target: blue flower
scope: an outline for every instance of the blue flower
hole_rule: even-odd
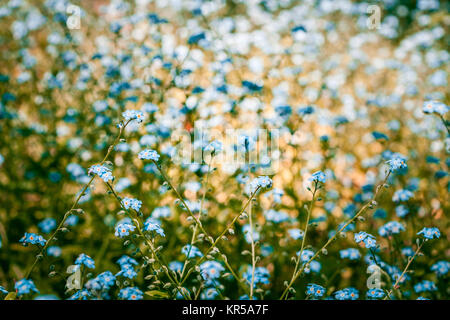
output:
[[[119,260],[118,258],[117,262],[121,267],[126,264],[137,265],[138,265],[138,262],[134,259],[126,255],[123,255]]]
[[[256,178],[250,182],[250,190],[253,194],[258,188],[264,189],[262,188],[271,188],[272,186],[272,179],[266,176],[261,176]]]
[[[431,239],[430,240],[434,238],[438,239],[440,237],[440,233],[439,229],[435,227],[429,228],[424,227],[421,231],[420,230],[417,234],[422,236],[427,239]]]
[[[392,172],[397,171],[395,170],[406,168],[407,166],[406,160],[400,157],[393,157],[393,158],[389,160],[386,162],[389,166],[389,170]]]
[[[120,290],[118,297],[125,300],[141,300],[143,299],[143,295],[142,291],[135,287],[128,287]]]
[[[394,194],[392,200],[395,202],[407,201],[415,195],[410,191],[405,189],[399,189],[401,190],[397,190]]]
[[[413,251],[412,247],[403,247],[401,251],[403,255],[408,256],[406,257],[410,257],[414,255],[414,249]]]
[[[367,297],[373,299],[377,299],[382,298],[386,295],[385,294],[383,290],[378,288],[373,288],[375,289],[370,289],[367,293]]]
[[[449,108],[447,105],[441,102],[437,101],[425,101],[422,108],[423,112],[428,114],[435,113],[439,114],[439,115],[443,116],[448,112]]]
[[[314,255],[314,251],[306,249],[304,250],[303,250],[300,258],[302,262],[308,262]],[[299,255],[301,250],[300,249],[297,253],[297,257]]]
[[[75,260],[75,264],[78,265],[84,265],[88,268],[93,269],[95,268],[95,263],[93,259],[87,255],[83,253],[78,256],[79,257]]]
[[[173,261],[171,262],[170,262],[168,266],[169,266],[169,267],[172,271],[179,272],[181,273],[183,268],[184,263],[177,261]]]
[[[317,298],[320,297],[321,297],[326,293],[326,289],[323,287],[319,285],[310,283],[310,284],[307,285],[307,289],[306,293],[309,295],[311,295]]]
[[[105,182],[113,181],[114,179],[113,175],[112,177],[111,169],[108,168],[108,167],[101,165],[94,165],[90,167],[88,171],[88,175],[96,174],[97,175]]]
[[[61,256],[62,251],[60,247],[56,246],[49,246],[47,249],[47,254],[50,256],[57,257]]]
[[[102,291],[103,290],[108,290],[115,284],[116,278],[110,271],[105,271],[94,278],[90,280],[86,283],[86,287],[90,290]]]
[[[185,245],[182,249],[181,252],[188,258],[198,257],[202,257],[203,255],[199,249],[197,247],[189,245]]]
[[[169,207],[167,206],[164,206],[160,207],[156,207],[152,212],[151,217],[155,219],[163,218],[167,218],[170,217],[171,213],[171,211]]]
[[[395,212],[396,210],[396,215],[401,218],[405,217],[409,212],[409,209],[404,205],[400,205],[396,207]]]
[[[437,262],[431,266],[431,270],[435,272],[438,277],[445,276],[449,271],[450,266],[450,262],[446,261],[439,261]]]
[[[206,261],[200,265],[200,272],[204,280],[208,281],[216,279],[218,279],[223,271],[225,270],[223,266],[218,262],[214,261]]]
[[[126,222],[126,223],[117,224],[115,232],[115,236],[122,238],[126,236],[128,236],[130,231],[134,231],[136,227],[135,226],[131,224]]]
[[[363,231],[362,231],[360,232],[359,232],[354,235],[355,242],[369,249],[371,248],[375,248],[376,246],[376,241],[374,236]]]
[[[340,250],[340,255],[341,259],[343,259],[347,258],[351,260],[356,260],[360,258],[361,256],[360,252],[357,249],[353,248],[347,248],[349,249]]]
[[[126,198],[123,198],[121,202],[122,202],[123,207],[128,210],[129,209],[131,208],[136,211],[139,212],[143,202],[137,199],[125,197]]]
[[[218,141],[219,140],[214,140],[204,147],[204,151],[214,153],[212,154],[216,154],[222,151],[223,150],[223,146],[222,142]]]
[[[305,233],[301,230],[297,228],[293,228],[295,229],[291,229],[287,230],[290,237],[291,237],[295,240],[298,240],[303,238],[304,234]]]
[[[423,292],[427,292],[436,291],[437,289],[437,288],[434,282],[427,280],[422,280],[424,281],[420,282],[414,286],[415,293],[416,292],[418,293]]]
[[[359,298],[359,294],[357,289],[349,287],[335,292],[335,298],[338,300],[356,300]]]
[[[87,300],[92,297],[92,293],[88,290],[84,288],[78,291],[69,298],[68,300]]]
[[[131,279],[135,278],[137,276],[137,272],[134,269],[133,265],[131,264],[122,264],[121,266],[121,270],[115,275],[118,276],[122,276]]]
[[[138,110],[127,110],[123,112],[122,115],[126,121],[132,121],[134,120],[139,123],[143,122],[145,116],[143,112]]]
[[[319,182],[325,183],[326,181],[326,176],[322,171],[318,171],[314,173],[313,173],[311,177],[310,176],[309,181],[316,182],[316,183]]]
[[[24,245],[22,246],[26,246],[29,244],[35,244],[43,246],[45,245],[46,241],[42,236],[34,233],[28,233],[26,232],[24,236],[18,241]]]
[[[275,223],[279,223],[287,221],[291,218],[289,216],[286,212],[282,211],[278,211],[273,209],[271,209],[264,212],[264,215],[268,221],[271,221]]]
[[[164,231],[159,224],[158,221],[152,218],[147,218],[144,224],[144,231],[153,231],[160,235],[160,236],[165,237],[165,235]]]
[[[139,151],[138,157],[139,159],[144,160],[151,160],[155,161],[155,162],[159,160],[160,156],[155,150],[149,149],[147,149],[140,152]]]
[[[378,231],[380,235],[380,236],[385,237],[395,234],[397,234],[401,232],[401,231],[405,231],[405,227],[400,223],[396,221],[391,221],[380,227]]]
[[[52,218],[46,218],[38,224],[39,229],[40,228],[42,232],[47,233],[48,233],[55,229],[57,225],[56,220]]]
[[[30,294],[28,293],[34,292],[39,293],[34,283],[31,279],[24,279],[17,281],[15,284],[15,289],[17,292],[17,296],[19,297],[25,294]]]
[[[254,286],[259,283],[264,284],[269,284],[269,279],[270,275],[268,270],[264,267],[256,267],[254,273]],[[251,283],[252,273],[252,267],[248,266],[247,270],[244,272],[243,277],[249,284]]]

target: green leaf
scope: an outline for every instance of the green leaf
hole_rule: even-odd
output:
[[[145,294],[153,298],[160,299],[167,299],[169,298],[169,294],[166,292],[161,291],[157,290],[152,290],[150,291],[146,291]]]
[[[7,294],[4,300],[16,300],[17,294],[15,292],[11,292]]]

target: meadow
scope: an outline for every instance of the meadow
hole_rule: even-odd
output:
[[[450,18],[448,2],[429,0],[382,1],[318,0],[96,0],[90,1],[44,0],[4,0],[0,4],[0,300],[86,300],[199,299],[444,300],[449,299],[449,201],[450,133],[448,76],[450,56],[448,51]]]

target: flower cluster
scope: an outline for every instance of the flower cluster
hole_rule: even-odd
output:
[[[103,165],[94,165],[90,167],[88,171],[88,175],[92,175],[93,174],[97,175],[105,182],[109,182],[114,180],[114,178],[112,175],[111,169]]]
[[[377,244],[376,243],[376,239],[374,236],[363,231],[362,231],[355,234],[354,237],[355,242],[363,246],[368,249],[375,248],[376,248]]]
[[[43,246],[46,244],[46,240],[40,235],[33,233],[28,233],[26,232],[23,237],[18,241],[24,245],[22,246],[26,246],[29,244],[35,244]]]

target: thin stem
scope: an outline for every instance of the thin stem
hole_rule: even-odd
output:
[[[254,192],[251,195],[239,213],[233,219],[222,232],[216,239],[211,246],[207,251],[205,255],[198,260],[194,267],[189,270],[186,274],[184,279],[182,279],[180,284],[182,285],[193,271],[194,271],[196,266],[197,266],[205,260],[207,255],[215,248],[217,244],[231,227],[232,227],[237,220],[242,214],[246,209],[258,191],[259,191],[260,187],[258,186]],[[238,278],[237,278],[235,274],[233,274],[236,278],[241,285],[241,283]],[[227,264],[226,257],[222,256],[223,258],[226,262]]]
[[[203,227],[199,219],[193,214],[189,208],[181,195],[178,191],[173,185],[171,181],[166,174],[159,164],[155,160],[154,163],[165,180],[174,191],[179,200],[180,200],[188,212],[191,217],[195,220],[197,226],[198,226],[205,236],[210,242],[213,242],[213,238],[209,235]],[[203,258],[207,256],[211,250],[215,247],[218,241],[226,233],[229,228],[229,226],[216,240],[212,246],[208,250],[204,255],[201,261],[203,261]],[[236,279],[240,284],[240,280],[236,273],[225,258],[223,258],[225,264]],[[192,272],[193,271],[186,273],[186,277]],[[233,221],[234,221],[240,216],[241,212]],[[249,200],[244,209],[248,206]],[[181,285],[186,278],[184,280],[182,278]]]
[[[255,250],[255,244],[253,234],[252,210],[252,203],[250,203],[249,206],[249,221],[250,229],[251,249],[252,270],[251,273],[250,290],[249,299],[252,300],[253,298],[253,291],[254,285],[255,269],[256,265]]]
[[[135,226],[138,234],[142,237],[147,245],[150,249],[157,262],[163,267],[163,269],[170,281],[185,298],[186,299],[191,300],[186,296],[185,296],[183,292],[180,288],[181,286],[179,282],[177,281],[176,277],[172,277],[169,271],[168,265],[164,262],[162,257],[160,258],[157,253],[152,242],[143,233],[137,220],[133,218],[133,217],[129,210],[124,207],[120,198],[114,189],[108,181],[106,184],[116,200],[117,200],[120,206],[127,214]]]
[[[288,292],[290,288],[296,280],[302,273],[306,266],[308,266],[310,262],[314,260],[324,249],[326,249],[331,242],[350,224],[366,211],[367,208],[371,207],[373,202],[376,200],[379,193],[382,188],[386,183],[392,171],[389,171],[382,183],[377,186],[376,191],[374,195],[371,200],[367,203],[356,213],[354,217],[350,219],[337,231],[333,237],[332,237],[309,259],[295,275],[282,294],[279,300],[282,300]]]
[[[94,174],[89,181],[85,184],[72,206],[69,210],[65,213],[63,218],[56,229],[52,234],[40,251],[33,263],[27,272],[25,276],[26,280],[30,276],[35,267],[41,258],[43,254],[57,234],[63,226],[66,220],[78,204],[81,198],[84,194],[95,178]],[[125,128],[130,122],[132,120],[128,120],[122,127],[121,125],[119,132],[112,145],[109,146],[107,153],[103,159],[100,163],[101,166],[106,162],[114,148],[120,140],[120,138]]]
[[[308,229],[309,222],[311,214],[315,200],[315,196],[318,189],[317,187],[319,182],[315,182],[314,190],[312,194],[312,199],[309,206],[307,214],[307,218],[306,222],[305,231],[303,237],[299,254],[296,260],[296,264],[294,270],[291,280],[291,283],[294,278],[298,269],[304,247]],[[288,295],[289,294],[286,294],[285,299],[287,299]]]
[[[407,271],[412,262],[418,254],[420,251],[425,241],[423,241],[418,247],[414,254],[409,260],[405,268],[402,273],[397,279],[392,289],[389,291],[384,299],[385,300],[390,299],[390,295],[392,294],[392,291],[398,289],[399,285],[400,282]]]
[[[195,241],[198,225],[199,224],[195,224],[192,236],[190,243],[190,246],[188,250],[188,253],[181,272],[180,279],[182,279],[188,262],[190,257],[190,253],[193,245]],[[199,221],[200,221],[202,212],[203,210],[203,206],[208,187],[209,178],[210,174],[210,170],[211,164],[213,160],[213,156],[211,156],[211,159],[208,165],[208,170],[206,178],[206,183],[205,183],[203,195],[201,200]]]
[[[450,128],[448,124],[448,123],[440,113],[439,116],[441,119],[447,130],[448,135],[450,135]]]

